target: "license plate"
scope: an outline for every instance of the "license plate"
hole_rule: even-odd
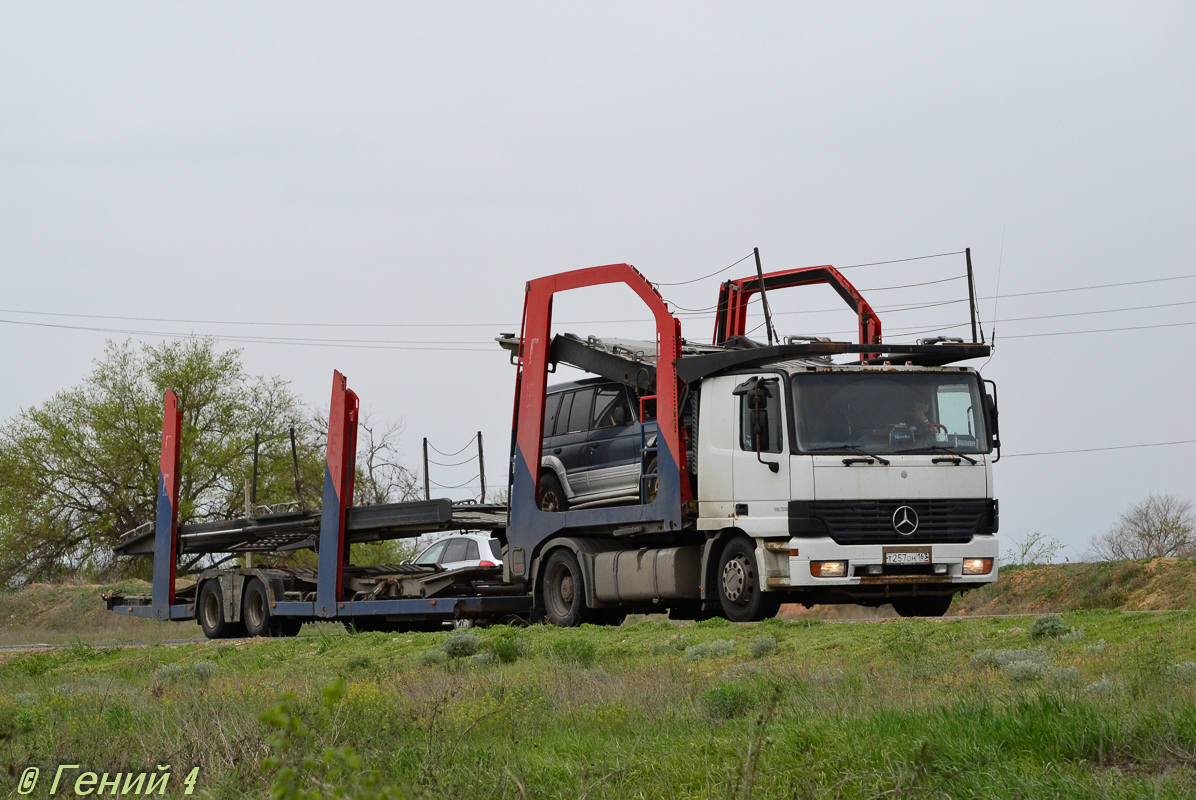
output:
[[[884,563],[887,565],[906,565],[927,564],[931,563],[931,553],[929,549],[912,549],[892,550],[886,549],[884,552]]]

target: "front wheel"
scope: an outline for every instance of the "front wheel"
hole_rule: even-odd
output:
[[[953,598],[950,594],[946,596],[929,596],[909,598],[900,598],[892,600],[892,605],[897,614],[902,617],[941,617],[946,613],[950,606]]]
[[[756,559],[754,541],[746,536],[740,536],[730,541],[724,548],[720,558],[717,578],[720,603],[726,618],[734,622],[758,621],[775,615],[779,609],[781,597],[775,593],[764,593],[761,588],[761,577]]]

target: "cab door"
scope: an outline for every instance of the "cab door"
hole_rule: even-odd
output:
[[[753,536],[788,536],[788,505],[790,498],[790,460],[787,443],[784,384],[776,374],[764,373],[748,377],[733,390],[737,406],[736,423],[737,431],[732,460],[735,519],[737,526]]]

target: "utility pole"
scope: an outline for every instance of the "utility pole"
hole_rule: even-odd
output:
[[[482,432],[478,431],[477,436],[479,468],[481,495],[481,503],[486,503],[486,489]]]
[[[424,478],[425,500],[430,500],[430,486],[428,470],[429,466],[428,445],[428,440],[425,436],[423,439],[423,468]]]
[[[245,510],[245,516],[247,520],[252,519],[254,507],[252,494],[251,479],[247,477],[245,480],[244,492]],[[244,564],[245,568],[252,568],[252,554],[248,552],[244,554]],[[256,447],[255,449],[255,457],[256,455]]]

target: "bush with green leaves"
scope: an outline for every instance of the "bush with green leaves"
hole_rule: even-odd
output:
[[[186,673],[185,669],[179,664],[162,664],[156,668],[154,675],[156,683],[167,683],[176,682],[182,680]]]
[[[667,638],[665,641],[654,644],[651,649],[652,655],[656,656],[674,653],[684,653],[686,649],[692,643],[692,638],[684,634],[677,634]]]
[[[715,640],[710,642],[687,647],[685,651],[688,659],[694,661],[706,659],[715,659],[729,657],[734,653],[735,645],[735,640]]]
[[[752,657],[758,659],[766,657],[776,652],[778,648],[778,643],[776,637],[771,635],[766,635],[755,638],[750,645],[750,650]]]
[[[709,718],[716,721],[729,720],[742,715],[751,707],[755,699],[755,693],[751,685],[730,681],[723,681],[709,688],[700,696],[700,702],[703,713]]]
[[[574,636],[568,636],[552,642],[551,649],[553,655],[559,662],[584,667],[591,667],[597,659],[597,647],[593,642]]]
[[[489,639],[486,643],[487,650],[492,653],[497,660],[502,663],[513,663],[519,659],[527,656],[530,650],[530,646],[526,639],[521,635],[518,629],[508,626],[502,626]]]
[[[1196,663],[1190,662],[1184,662],[1173,665],[1171,672],[1171,677],[1178,682],[1189,683],[1196,682]]]
[[[468,657],[478,653],[483,643],[482,637],[470,629],[457,629],[447,635],[443,644],[443,650],[449,658],[454,659]]]
[[[1051,660],[1048,654],[1042,650],[1034,648],[1013,650],[981,650],[972,654],[971,659],[972,664],[979,667],[989,667],[999,669],[1014,680],[1019,682],[1039,680],[1046,676],[1051,667]]]
[[[191,665],[190,671],[193,678],[200,682],[205,682],[211,679],[218,671],[217,665],[211,661],[201,660]]]
[[[1029,631],[1030,638],[1037,640],[1047,638],[1058,639],[1072,633],[1073,630],[1059,614],[1052,614],[1036,619],[1031,625]]]

